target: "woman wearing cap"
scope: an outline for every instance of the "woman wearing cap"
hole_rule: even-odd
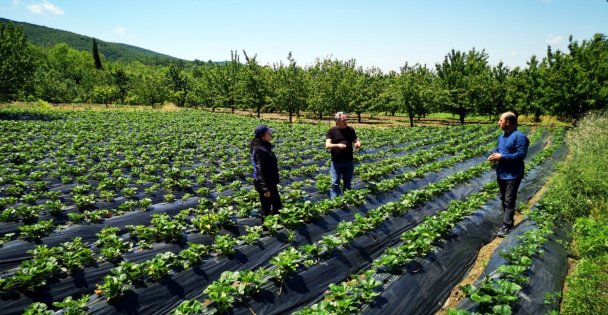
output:
[[[258,125],[254,131],[255,137],[250,143],[251,161],[252,159],[254,184],[256,190],[260,196],[261,208],[260,215],[263,223],[265,216],[279,213],[279,209],[283,207],[277,187],[279,180],[279,175],[277,158],[272,150],[272,145],[270,141],[275,130],[264,125]]]

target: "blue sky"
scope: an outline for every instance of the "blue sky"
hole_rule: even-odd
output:
[[[596,32],[608,35],[608,0],[435,0],[403,1],[379,0],[372,1],[346,0],[171,0],[0,0],[0,17],[36,24],[86,35],[106,41],[125,43],[181,58],[219,61],[229,59],[231,50],[246,50],[249,55],[256,54],[263,65],[285,60],[290,50],[299,65],[310,65],[318,58],[330,57],[345,60],[353,58],[364,68],[375,66],[385,71],[398,70],[406,61],[411,64],[418,63],[434,66],[452,49],[467,51],[473,48],[487,50],[491,65],[502,61],[511,67],[524,66],[532,55],[545,56],[547,44],[556,49],[567,50],[568,37],[572,34],[577,41],[591,38]]]

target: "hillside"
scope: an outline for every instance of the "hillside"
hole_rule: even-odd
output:
[[[34,44],[39,46],[48,48],[60,43],[65,43],[75,49],[83,51],[91,51],[93,38],[83,35],[28,23],[9,20],[4,18],[0,18],[0,23],[5,23],[10,22],[15,24],[21,26],[28,39]],[[120,43],[107,42],[97,39],[98,48],[100,53],[104,55],[107,60],[116,61],[123,61],[127,62],[137,60],[146,64],[165,64],[169,62],[184,61],[177,58],[138,47]]]

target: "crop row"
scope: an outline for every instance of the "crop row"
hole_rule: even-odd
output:
[[[180,233],[172,233],[169,231],[177,231],[173,228],[177,225],[174,221],[172,224],[168,217],[158,216],[160,217],[154,218],[161,224],[155,224],[155,226],[164,227],[164,231],[156,231],[155,236],[169,240],[174,236],[176,236]],[[117,238],[116,236],[112,234],[110,230],[101,232],[104,236],[100,237],[101,244],[118,244],[118,247],[125,247],[124,242],[120,241],[116,242]],[[166,266],[164,269],[160,267],[156,268],[153,266],[160,265],[168,265],[165,263],[159,263],[159,260],[162,261],[163,259],[167,261],[172,258],[167,253],[166,257],[162,257],[156,260],[154,260],[148,265],[141,265],[147,267],[144,269],[153,270],[161,269],[166,271],[167,270]],[[218,248],[226,248],[230,249],[234,246],[234,242],[231,242],[231,238],[224,238],[225,242],[229,244],[229,246],[224,246],[218,245]],[[207,252],[196,247],[193,251],[197,252],[199,258]],[[40,267],[44,274],[44,270],[48,270],[57,271],[57,268],[49,268],[45,269]],[[109,235],[113,235],[111,239],[115,241],[109,241],[105,240]],[[192,256],[187,249],[183,253],[188,256]],[[150,278],[157,278],[152,273]],[[125,266],[121,266],[118,268],[128,268]],[[252,239],[256,239],[257,236],[249,238]],[[221,244],[222,242],[217,241],[216,244]],[[13,284],[20,282],[18,281],[14,281]],[[108,289],[109,293],[113,289]],[[38,275],[38,279],[42,276]],[[212,220],[214,223],[217,222]],[[60,259],[56,261],[61,261]],[[221,252],[221,250],[218,251]],[[116,251],[113,252],[116,253]],[[36,261],[36,259],[33,260]],[[220,221],[222,220],[217,220]],[[112,254],[107,254],[110,255]]]
[[[349,277],[349,279],[339,284],[330,286],[327,293],[322,301],[312,306],[301,309],[297,314],[317,314],[321,313],[342,314],[348,314],[359,313],[362,306],[372,301],[374,297],[379,295],[380,289],[389,284],[378,280],[381,273],[399,273],[414,257],[423,257],[432,251],[446,234],[465,216],[478,209],[498,192],[498,188],[496,182],[490,182],[479,192],[469,196],[464,200],[452,200],[447,209],[431,217],[427,217],[423,223],[402,234],[401,238],[403,242],[400,246],[388,248],[384,255],[373,261],[371,269]],[[561,144],[562,131],[557,131],[555,139],[551,146],[535,156],[531,161],[526,164],[526,172],[538,165],[553,153]],[[471,294],[476,294],[472,288],[468,288]]]

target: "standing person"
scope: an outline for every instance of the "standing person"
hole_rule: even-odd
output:
[[[272,136],[275,130],[264,125],[259,125],[254,130],[255,137],[250,141],[250,150],[253,169],[254,186],[260,197],[261,207],[260,216],[263,224],[265,216],[279,213],[279,209],[283,208],[277,186],[279,182],[278,162],[276,156],[272,150],[272,143],[271,145]]]
[[[496,171],[503,211],[503,223],[497,234],[498,237],[504,237],[513,229],[514,223],[514,216],[516,204],[517,192],[522,179],[524,175],[524,160],[527,154],[529,144],[529,140],[524,134],[517,130],[517,116],[512,112],[506,112],[501,115],[497,125],[505,132],[498,138],[498,143],[496,151],[489,156],[488,160],[497,164]]]
[[[326,139],[325,148],[331,150],[331,175],[332,179],[330,191],[330,199],[343,194],[340,188],[340,179],[343,179],[344,190],[350,189],[354,170],[353,148],[358,149],[362,146],[354,129],[347,125],[347,115],[343,112],[337,112],[334,118],[336,126],[329,129]]]

